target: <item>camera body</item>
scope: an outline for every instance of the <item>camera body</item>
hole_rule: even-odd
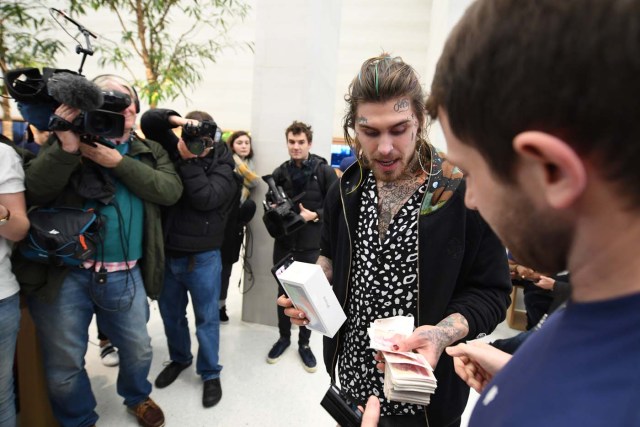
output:
[[[214,121],[204,120],[199,122],[197,125],[189,124],[182,126],[182,138],[190,152],[195,155],[200,155],[208,148],[213,146],[215,142],[219,140],[220,133],[217,125]]]
[[[272,175],[266,175],[261,178],[267,183],[269,190],[263,203],[265,212],[263,216],[263,221],[270,235],[275,238],[283,237],[293,233],[305,225],[306,222],[302,216],[295,212],[294,203],[286,194],[281,187],[277,187]]]
[[[340,389],[333,384],[331,384],[327,392],[321,401],[321,405],[334,419],[342,427],[360,427],[362,420],[362,412],[358,409],[357,405],[350,400]]]
[[[124,132],[124,115],[119,113],[131,104],[131,96],[122,92],[102,90],[83,76],[69,70],[48,68],[44,67],[42,74],[38,68],[24,68],[7,71],[4,76],[8,92],[15,99],[24,118],[41,130],[49,130],[72,131],[79,134],[82,142],[93,143],[98,137],[113,138],[122,136]],[[55,116],[54,112],[61,103],[83,111],[72,123]]]
[[[82,136],[89,136],[109,138],[116,138],[122,136],[124,132],[124,114],[118,113],[128,107],[131,103],[131,97],[127,94],[121,92],[110,90],[109,91],[103,90],[102,94],[104,98],[104,102],[99,109],[91,111],[82,111],[70,125],[67,121],[61,119],[54,114],[50,117],[49,124],[49,130],[55,131],[56,130],[65,131],[70,130]]]

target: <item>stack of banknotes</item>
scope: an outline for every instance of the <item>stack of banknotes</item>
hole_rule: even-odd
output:
[[[414,326],[414,318],[405,316],[398,316],[384,319],[378,319],[371,323],[368,332],[371,348],[381,351],[385,359],[384,395],[389,400],[424,405],[429,405],[431,395],[436,391],[437,381],[433,373],[433,369],[425,358],[418,353],[410,352],[401,352],[394,350],[393,346],[399,336],[406,337],[412,333]]]

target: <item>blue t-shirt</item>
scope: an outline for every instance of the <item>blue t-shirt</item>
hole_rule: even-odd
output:
[[[640,293],[627,297],[592,303],[568,303],[566,310],[560,310],[552,315],[541,330],[531,336],[516,353],[512,359],[485,389],[476,404],[469,423],[469,427],[518,426],[576,426],[580,427],[623,426],[640,426]]]

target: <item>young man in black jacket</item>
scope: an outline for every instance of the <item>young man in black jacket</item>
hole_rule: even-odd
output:
[[[296,261],[311,263],[315,263],[319,254],[320,233],[323,217],[322,206],[329,187],[337,180],[337,175],[324,158],[310,153],[313,135],[312,127],[302,122],[294,121],[285,132],[290,159],[279,166],[273,173],[273,178],[277,186],[281,186],[289,198],[300,197],[295,209],[307,223],[292,234],[275,239],[273,254],[273,263],[275,264],[290,252]],[[283,353],[290,345],[291,323],[283,308],[278,306],[278,324],[280,337],[268,354],[267,361],[272,364],[277,362]],[[311,331],[301,325],[299,329],[298,350],[306,371],[316,372],[316,360],[309,346]],[[278,295],[285,294],[284,289],[278,284]]]
[[[345,138],[358,154],[358,162],[347,169],[336,186],[331,188],[324,204],[324,223],[319,261],[347,315],[347,321],[333,338],[324,338],[324,362],[331,379],[339,379],[343,391],[356,402],[364,404],[371,394],[381,399],[381,425],[424,426],[458,426],[468,398],[469,388],[455,375],[452,358],[442,352],[447,345],[489,333],[504,319],[511,289],[505,249],[478,213],[464,206],[465,182],[461,172],[426,142],[424,132],[426,117],[423,91],[415,70],[400,58],[384,54],[365,61],[351,84],[347,95],[348,109],[344,122]],[[422,328],[426,344],[418,349],[435,369],[438,387],[428,407],[386,400],[382,394],[384,374],[376,369],[375,352],[369,348],[367,329],[374,320],[401,315],[413,317],[415,326]],[[287,308],[286,312],[297,325],[308,322],[296,308]],[[291,306],[290,300],[279,298],[279,305]]]
[[[196,320],[196,334],[199,344],[196,371],[204,381],[202,402],[204,407],[214,406],[221,398],[220,374],[222,367],[218,364],[219,342],[219,313],[217,304],[220,292],[221,257],[220,253],[227,217],[232,203],[236,203],[239,189],[233,171],[235,165],[230,151],[224,143],[214,142],[216,126],[209,114],[201,112],[191,112],[184,119],[174,111],[162,109],[146,111],[141,120],[142,131],[149,137],[161,143],[173,159],[184,186],[184,192],[179,202],[165,211],[163,217],[166,254],[164,287],[159,299],[159,306],[164,325],[171,361],[158,376],[155,382],[156,387],[162,388],[171,384],[184,369],[191,365],[192,357],[186,310],[189,293],[191,298]],[[171,129],[178,126],[183,126],[183,138],[178,138]],[[185,127],[192,132],[186,143]]]

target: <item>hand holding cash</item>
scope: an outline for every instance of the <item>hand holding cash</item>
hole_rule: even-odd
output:
[[[398,316],[390,318],[377,320],[370,324],[368,331],[370,342],[370,347],[381,352],[385,360],[384,394],[387,399],[397,401],[423,405],[428,405],[430,401],[430,396],[436,391],[437,381],[433,373],[433,369],[427,360],[419,353],[398,351],[397,341],[410,336],[414,328],[413,318],[404,316]]]

